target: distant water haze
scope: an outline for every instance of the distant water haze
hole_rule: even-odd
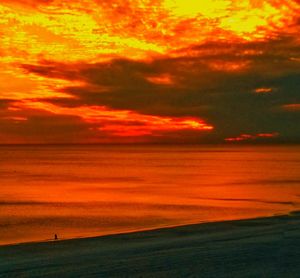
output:
[[[257,217],[285,213],[300,209],[300,146],[295,146],[0,146],[0,244],[48,240],[53,238],[56,233],[60,239],[92,236],[203,222]]]

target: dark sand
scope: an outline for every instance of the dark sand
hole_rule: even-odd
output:
[[[0,247],[0,277],[300,277],[300,213],[295,212],[289,215],[247,220],[231,221],[193,225],[142,232],[92,238],[39,243],[34,243]]]

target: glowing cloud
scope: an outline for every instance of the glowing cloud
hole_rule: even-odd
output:
[[[232,142],[249,141],[254,140],[262,138],[272,138],[280,136],[278,132],[274,132],[272,133],[261,133],[253,135],[249,134],[242,134],[236,137],[233,137],[227,138],[224,140],[228,142]]]
[[[174,83],[171,76],[166,74],[165,75],[151,76],[145,78],[150,82],[155,84],[168,85],[173,85]]]
[[[2,0],[0,5],[0,122],[3,126],[0,138],[6,138],[4,133],[13,131],[7,141],[27,135],[25,131],[20,135],[10,124],[30,127],[28,132],[35,133],[34,126],[37,117],[45,116],[44,121],[60,116],[67,126],[82,124],[88,131],[84,136],[109,134],[118,137],[162,136],[169,132],[186,132],[210,131],[220,141],[232,134],[240,134],[244,129],[251,133],[225,139],[227,141],[243,141],[267,138],[267,134],[259,134],[259,130],[278,130],[282,136],[285,126],[279,118],[288,115],[297,126],[297,113],[288,113],[299,111],[298,83],[300,71],[299,56],[299,24],[300,4],[298,0],[211,0],[203,1],[189,0],[76,0],[72,1],[48,0]],[[271,133],[273,138],[277,133]]]
[[[300,102],[299,104],[297,103],[295,104],[287,104],[282,106],[285,111],[289,111],[293,112],[300,111]]]
[[[124,110],[110,110],[103,106],[81,106],[73,108],[69,108],[57,106],[50,103],[42,102],[26,102],[16,102],[12,104],[11,108],[19,111],[22,110],[38,110],[60,115],[77,116],[87,123],[99,126],[97,127],[93,127],[94,130],[104,131],[115,136],[133,136],[154,135],[158,135],[162,132],[167,132],[184,130],[209,131],[213,129],[213,126],[206,124],[205,122],[195,118],[185,117],[167,117],[144,115],[130,111]]]
[[[274,90],[272,88],[268,88],[262,87],[263,88],[258,88],[254,90],[256,92],[254,93],[263,94],[270,93]]]

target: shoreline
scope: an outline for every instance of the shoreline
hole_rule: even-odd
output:
[[[51,238],[51,239],[38,240],[30,241],[19,242],[4,244],[0,244],[0,248],[8,246],[15,246],[24,245],[39,244],[57,242],[77,240],[91,239],[95,238],[102,238],[114,236],[120,236],[130,234],[140,233],[147,232],[153,232],[157,231],[158,232],[161,230],[178,228],[192,226],[197,225],[195,226],[201,225],[217,223],[225,223],[239,221],[245,221],[254,220],[277,217],[283,216],[287,216],[294,213],[300,213],[300,209],[295,211],[291,211],[287,213],[283,213],[270,215],[253,217],[236,219],[222,220],[215,220],[199,222],[191,223],[187,223],[175,225],[167,225],[162,227],[158,227],[141,229],[124,231],[125,232],[110,233],[101,235],[81,236],[66,238],[59,238],[56,240]]]
[[[0,277],[141,277],[183,277],[200,275],[202,277],[227,277],[230,273],[230,277],[296,277],[300,270],[300,211],[295,211],[288,214],[250,219],[235,220],[178,226],[145,231],[88,238],[82,238],[34,243],[0,246],[0,253],[0,267]]]

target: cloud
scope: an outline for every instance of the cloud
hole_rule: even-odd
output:
[[[272,132],[274,133],[262,133],[251,135],[253,134],[242,134],[236,137],[226,138],[225,137],[225,141],[230,142],[237,142],[250,141],[259,140],[263,139],[263,141],[268,141],[264,139],[269,139],[278,137],[280,135],[276,132]]]
[[[292,112],[299,112],[300,110],[300,105],[299,103],[295,103],[293,104],[286,104],[282,106],[284,110]]]
[[[0,123],[1,127],[0,134],[1,143],[7,144],[20,143],[24,144],[27,143],[58,143],[56,142],[65,143],[76,143],[84,141],[89,142],[89,140],[93,140],[93,136],[92,132],[89,132],[88,127],[76,116],[54,115],[50,115],[46,113],[39,113],[41,112],[31,113],[28,111],[22,111],[21,116],[13,116],[0,117]],[[26,115],[26,118],[23,116]],[[14,113],[10,114],[14,115]]]
[[[165,135],[169,132],[189,130],[200,131],[209,131],[213,129],[213,127],[196,118],[165,117],[149,115],[144,115],[128,110],[110,110],[103,106],[95,106],[61,107],[47,102],[29,101],[25,101],[21,102],[15,102],[11,104],[11,109],[18,111],[31,111],[34,113],[43,113],[61,117],[60,124],[64,123],[64,117],[68,116],[70,117],[77,118],[83,124],[99,138],[98,141],[112,137],[127,137],[150,136],[160,136]],[[69,132],[73,130],[70,128],[75,127],[70,125],[69,129],[66,130]],[[37,118],[31,116],[31,120]],[[51,119],[49,116],[47,120]],[[52,128],[48,126],[47,129]]]
[[[5,54],[0,75],[0,88],[0,116],[4,126],[1,132],[1,138],[24,137],[24,141],[37,140],[49,142],[54,140],[100,142],[118,139],[151,141],[178,140],[184,142],[223,142],[225,138],[237,138],[240,133],[249,135],[280,133],[274,140],[299,141],[299,115],[297,107],[299,103],[300,46],[298,37],[300,4],[296,1],[235,1],[225,0],[209,1],[197,6],[182,0],[147,1],[131,0],[110,2],[112,1],[76,1],[61,3],[54,1],[7,1],[5,6],[0,5],[0,11],[3,16],[3,34],[0,52]],[[45,129],[51,130],[51,134],[37,133],[43,120]],[[57,119],[60,123],[55,131],[54,123]],[[27,9],[28,4],[35,9]],[[9,35],[10,41],[3,39]]]
[[[2,0],[1,3],[2,4],[15,5],[13,4],[22,5],[36,7],[40,6],[41,5],[48,5],[55,1],[51,0]]]
[[[261,94],[270,93],[274,90],[272,88],[260,87],[262,88],[257,88],[253,91],[256,93]]]
[[[121,59],[115,59],[106,62],[93,64],[81,63],[70,65],[45,61],[41,64],[22,66],[28,71],[49,78],[58,78],[83,82],[84,86],[68,86],[60,91],[70,95],[74,98],[62,98],[48,99],[49,102],[59,106],[72,108],[84,105],[90,106],[95,105],[108,107],[113,110],[128,110],[147,115],[155,115],[161,117],[188,117],[204,119],[215,127],[209,140],[221,140],[232,137],[238,134],[253,134],[279,132],[284,138],[286,131],[285,121],[289,119],[295,135],[299,130],[296,123],[297,117],[292,118],[276,108],[280,106],[299,101],[298,91],[300,87],[299,79],[300,63],[290,58],[300,54],[299,47],[294,38],[284,36],[264,42],[255,42],[231,44],[211,42],[177,52],[177,57],[158,57],[149,61]],[[264,94],[252,94],[261,89],[270,91],[272,87],[272,93]],[[212,63],[224,63],[221,68],[211,67]],[[122,122],[118,124],[121,131]],[[248,66],[244,66],[246,60]]]

